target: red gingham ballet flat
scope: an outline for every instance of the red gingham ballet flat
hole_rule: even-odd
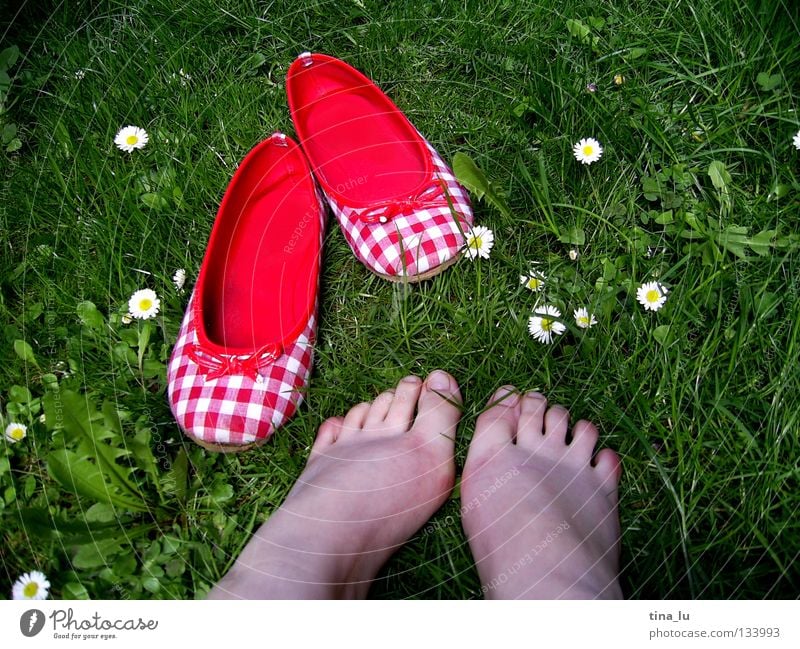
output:
[[[388,97],[368,78],[341,60],[322,54],[303,53],[293,62],[287,73],[287,94],[291,114],[300,143],[355,255],[373,272],[390,281],[419,281],[436,275],[458,259],[465,245],[464,232],[471,228],[473,217],[468,196],[439,155]]]
[[[195,286],[168,367],[168,396],[175,419],[188,436],[207,449],[221,451],[241,451],[263,442],[299,407],[310,372],[316,327],[320,262],[325,210],[306,159],[297,144],[278,132],[255,147],[239,166],[223,197]]]

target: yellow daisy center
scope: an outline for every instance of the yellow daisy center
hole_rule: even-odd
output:
[[[10,437],[17,441],[19,441],[23,439],[25,435],[25,431],[22,428],[18,427],[10,430]]]
[[[587,144],[583,146],[582,150],[584,155],[588,157],[592,155],[594,150],[592,145]]]
[[[647,292],[645,297],[648,302],[653,303],[657,302],[661,296],[658,290],[652,289]]]
[[[553,324],[553,320],[546,318],[542,318],[541,321],[541,329],[544,331],[548,332],[552,330]]]
[[[472,241],[470,246],[476,250],[480,250],[483,246],[483,242],[480,236],[475,236]]]
[[[153,301],[148,298],[144,298],[140,300],[139,307],[141,311],[147,311],[151,309],[153,305]]]
[[[31,581],[24,586],[23,591],[24,596],[28,598],[32,598],[37,594],[39,589],[39,585],[35,582]]]
[[[586,316],[580,316],[578,319],[578,323],[582,325],[584,325],[588,327],[589,323],[589,318]]]
[[[540,279],[534,277],[530,277],[527,283],[528,288],[532,290],[536,290],[540,287],[542,283]]]
[[[126,143],[129,145],[134,145],[138,142],[139,138],[136,135],[132,134],[126,138]]]

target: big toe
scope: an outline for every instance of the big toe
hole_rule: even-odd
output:
[[[427,442],[432,442],[445,445],[452,451],[455,440],[456,428],[461,415],[461,394],[456,380],[449,374],[440,370],[436,370],[429,375],[423,384],[418,403],[416,416],[412,429],[413,433],[420,436]]]

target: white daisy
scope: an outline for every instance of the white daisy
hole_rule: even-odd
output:
[[[121,317],[121,322],[123,325],[127,325],[131,323],[133,319],[132,315],[129,312]]]
[[[603,149],[599,142],[593,138],[584,138],[574,145],[573,150],[575,158],[580,162],[587,165],[596,162],[602,155]]]
[[[662,308],[667,299],[666,294],[669,291],[657,282],[646,282],[639,287],[637,291],[637,299],[646,310],[657,311]]]
[[[159,311],[160,305],[160,301],[154,291],[150,289],[142,289],[135,292],[130,298],[128,303],[130,315],[134,318],[141,319],[148,319],[155,316]]]
[[[474,226],[466,236],[466,246],[465,253],[469,258],[474,260],[478,257],[489,258],[490,252],[493,246],[494,240],[493,232],[484,226]]]
[[[39,571],[32,571],[19,577],[13,585],[12,590],[12,598],[15,600],[42,600],[46,599],[49,593],[50,583],[44,574]]]
[[[577,326],[583,329],[587,329],[597,324],[597,321],[594,315],[589,313],[586,307],[580,307],[574,311],[574,318]]]
[[[27,434],[27,426],[23,424],[11,421],[5,429],[5,437],[8,442],[12,443],[16,443],[24,439]]]
[[[544,286],[546,278],[544,274],[534,270],[530,270],[526,275],[520,275],[520,283],[531,291],[536,292],[540,291]]]
[[[114,141],[118,148],[129,153],[136,149],[141,149],[148,143],[149,137],[146,131],[139,127],[130,125],[121,129],[116,135]]]
[[[178,268],[175,272],[172,278],[173,283],[175,286],[176,290],[181,291],[185,283],[186,277],[186,271],[182,268]]]
[[[528,325],[529,331],[534,338],[540,342],[547,344],[553,343],[554,336],[561,335],[566,330],[566,326],[556,319],[561,317],[561,312],[557,307],[550,305],[545,305],[539,309],[530,317]]]
[[[568,254],[570,259],[570,260],[574,261],[578,259],[579,254],[577,250],[575,249],[571,249]]]
[[[793,138],[793,143],[795,147],[799,150],[800,150],[800,131],[798,131],[798,132]]]

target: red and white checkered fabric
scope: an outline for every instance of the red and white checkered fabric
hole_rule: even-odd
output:
[[[373,208],[365,207],[354,208],[339,202],[329,195],[325,195],[340,224],[346,239],[358,259],[374,272],[383,275],[401,277],[405,275],[411,277],[429,272],[460,254],[466,243],[462,233],[470,230],[473,223],[472,207],[467,192],[458,182],[450,169],[431,145],[426,141],[432,160],[433,176],[430,182],[443,181],[446,194],[449,198],[458,217],[454,216],[446,200],[438,200],[429,205],[415,201],[422,206],[406,214],[402,212],[383,222],[368,222],[361,217],[366,212],[370,212]]]
[[[285,345],[283,356],[260,370],[256,380],[244,375],[235,374],[207,380],[204,371],[189,357],[189,349],[198,344],[193,305],[196,296],[193,292],[168,367],[168,395],[172,411],[179,425],[189,437],[209,444],[244,445],[266,439],[293,415],[303,399],[303,394],[311,371],[316,327],[317,305],[304,330],[293,344]]]

